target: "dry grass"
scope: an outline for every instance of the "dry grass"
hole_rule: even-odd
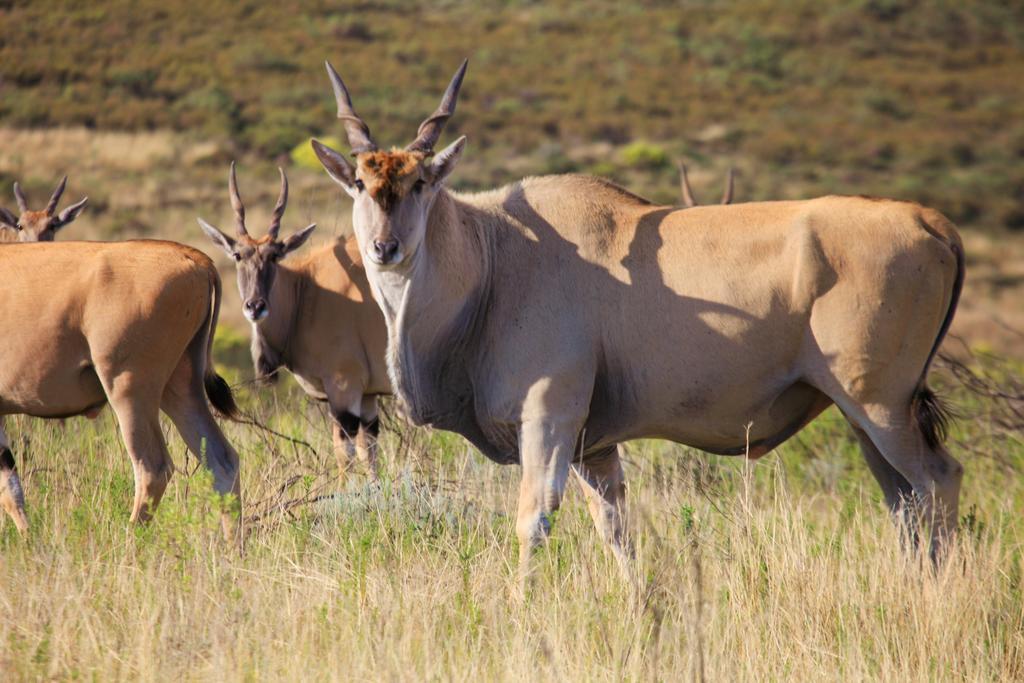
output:
[[[950,560],[937,575],[902,553],[877,491],[840,421],[830,413],[786,447],[757,464],[707,456],[658,441],[629,446],[630,503],[644,585],[639,597],[630,590],[599,543],[575,490],[559,513],[552,542],[538,557],[537,581],[525,602],[516,597],[512,517],[517,469],[487,464],[455,436],[392,428],[383,443],[389,479],[378,489],[355,479],[340,487],[334,480],[325,417],[285,390],[249,409],[287,439],[250,426],[232,425],[228,433],[242,453],[250,534],[245,555],[238,557],[218,540],[214,509],[204,482],[176,436],[170,441],[180,469],[153,525],[137,530],[126,525],[132,477],[109,412],[94,423],[11,420],[10,429],[25,478],[34,533],[26,543],[7,522],[0,531],[0,663],[6,679],[232,680],[257,678],[311,680],[525,680],[548,679],[603,680],[1020,680],[1024,673],[1024,620],[1019,523],[1024,491],[1019,475],[1024,456],[1019,432],[994,430],[985,405],[961,395],[960,406],[972,418],[961,423],[956,450],[968,466],[964,500],[966,528]]]

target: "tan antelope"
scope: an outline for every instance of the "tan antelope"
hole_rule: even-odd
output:
[[[23,414],[44,418],[95,417],[108,401],[114,410],[135,474],[135,495],[131,521],[148,521],[160,501],[173,470],[158,418],[161,410],[170,417],[190,450],[211,470],[217,493],[239,495],[238,458],[210,413],[207,398],[219,412],[232,417],[237,411],[228,385],[214,372],[210,354],[220,303],[221,282],[211,259],[195,249],[174,243],[148,240],[110,243],[78,242],[0,245],[0,313],[6,324],[0,355],[0,415]],[[27,527],[23,497],[9,441],[0,429],[0,503],[23,532]],[[233,515],[224,512],[225,533],[232,531]]]
[[[517,531],[524,570],[532,548],[549,534],[551,514],[560,504],[570,470],[580,480],[598,529],[624,564],[630,553],[623,521],[625,488],[618,444],[642,437],[670,439],[713,453],[759,458],[792,436],[834,402],[847,418],[893,513],[919,506],[931,525],[933,554],[955,529],[962,467],[944,448],[945,416],[926,382],[928,369],[954,314],[964,275],[963,246],[954,226],[938,212],[913,203],[845,197],[685,208],[658,206],[602,179],[576,175],[529,178],[489,192],[462,195],[444,187],[465,148],[465,136],[435,154],[433,148],[454,108],[466,65],[458,70],[437,108],[405,149],[380,150],[356,113],[342,79],[327,65],[355,163],[315,140],[312,146],[330,176],[353,198],[353,223],[372,290],[389,326],[387,358],[393,386],[412,421],[461,433],[493,461],[522,465]]]
[[[258,378],[273,379],[280,367],[289,369],[308,396],[328,403],[332,420],[332,435],[340,472],[346,473],[357,451],[373,477],[377,476],[376,443],[379,430],[377,396],[391,393],[384,356],[387,332],[381,312],[373,301],[355,238],[318,247],[302,261],[284,265],[281,260],[304,243],[316,226],[312,224],[281,241],[278,236],[289,190],[284,172],[281,168],[281,190],[266,237],[252,238],[245,225],[245,211],[238,189],[234,162],[229,175],[229,195],[235,215],[236,238],[230,237],[199,217],[198,222],[205,233],[235,261],[244,315],[252,325],[252,356]]]
[[[685,208],[690,208],[701,205],[696,199],[689,182],[686,165],[683,163],[679,163],[681,193],[683,198],[683,204]],[[721,199],[719,203],[723,205],[731,204],[733,199],[734,185],[734,169],[730,168],[727,175],[726,186]]]
[[[17,182],[14,183],[14,193],[20,214],[16,215],[0,205],[0,242],[46,242],[54,240],[56,232],[76,219],[84,209],[88,201],[87,197],[57,213],[57,206],[67,184],[67,176],[64,176],[54,191],[46,207],[41,211],[31,211],[21,188]]]

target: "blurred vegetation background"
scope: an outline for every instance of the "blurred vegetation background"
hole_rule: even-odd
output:
[[[606,176],[658,202],[679,203],[677,161],[687,160],[699,199],[716,201],[728,166],[737,168],[739,201],[810,197],[827,193],[868,194],[920,201],[947,213],[965,232],[986,235],[989,247],[971,249],[972,273],[985,273],[985,297],[1006,311],[1024,288],[1024,251],[1002,246],[1024,241],[1024,3],[977,0],[800,0],[527,2],[523,0],[415,3],[405,0],[358,2],[113,0],[95,3],[0,0],[0,201],[10,205],[9,184],[18,178],[41,203],[63,171],[72,174],[69,192],[90,195],[90,209],[73,229],[78,237],[164,236],[202,244],[193,216],[229,220],[224,180],[228,160],[239,158],[242,192],[257,216],[266,216],[277,188],[272,165],[285,164],[293,178],[292,221],[317,220],[322,237],[347,230],[348,204],[324,177],[308,150],[308,138],[340,134],[322,61],[329,58],[345,78],[360,112],[381,144],[406,144],[433,107],[461,58],[470,57],[469,73],[446,139],[467,133],[471,146],[453,182],[462,190],[490,187],[530,174],[578,171]]]
[[[804,196],[829,192],[879,193],[938,205],[959,224],[1024,231],[1024,3],[969,0],[858,0],[836,3],[807,0],[584,2],[299,2],[127,0],[90,3],[0,1],[0,119],[14,127],[82,126],[100,130],[178,130],[200,139],[222,141],[233,155],[246,150],[271,158],[285,155],[310,137],[338,130],[322,62],[329,57],[347,80],[359,110],[380,140],[405,144],[436,101],[461,57],[471,58],[470,73],[451,130],[470,135],[474,156],[487,156],[489,172],[460,178],[467,187],[506,181],[521,172],[591,171],[632,181],[667,202],[674,199],[676,157],[749,169],[742,186],[746,197]]]

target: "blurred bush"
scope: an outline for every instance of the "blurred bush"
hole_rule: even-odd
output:
[[[622,160],[629,166],[640,168],[655,169],[663,167],[669,164],[669,156],[665,149],[658,145],[643,141],[638,141],[625,146],[621,151]]]
[[[298,166],[316,171],[320,171],[322,167],[313,150],[309,138],[296,146],[290,151],[290,158],[293,163]],[[333,149],[341,151],[345,149],[344,144],[339,137],[329,135],[320,137],[319,141]]]

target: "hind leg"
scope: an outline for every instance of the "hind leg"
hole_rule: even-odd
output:
[[[363,398],[361,389],[343,377],[337,379],[324,381],[324,388],[327,395],[332,424],[332,436],[340,477],[344,478],[351,469],[358,455],[362,458],[364,454],[358,452],[358,441],[360,430]]]
[[[865,429],[885,458],[913,487],[915,498],[925,521],[931,525],[930,554],[937,561],[957,528],[959,497],[964,467],[941,446],[934,449],[928,447],[922,435],[913,425],[874,427]]]
[[[150,520],[163,495],[172,473],[172,463],[159,424],[158,409],[144,392],[136,394],[129,390],[112,395],[110,402],[117,417],[122,437],[132,462],[135,480],[135,497],[131,517],[132,522],[145,522]]]
[[[933,448],[929,446],[921,430],[912,417],[909,400],[901,407],[895,408],[877,403],[863,406],[839,405],[851,420],[864,432],[888,465],[911,486],[913,504],[918,509],[907,514],[919,512],[930,526],[930,551],[933,559],[938,560],[957,527],[959,495],[963,473],[963,466],[941,446]]]
[[[919,542],[917,518],[913,510],[914,491],[911,483],[887,461],[865,432],[850,423],[859,443],[864,459],[869,469],[881,488],[887,505],[894,519],[901,529],[901,537],[908,548],[916,548]]]
[[[3,427],[2,418],[0,418],[0,505],[11,518],[19,532],[23,534],[27,531],[28,527],[27,517],[24,510],[24,497],[20,479],[17,472],[13,455],[9,446],[9,441]]]
[[[229,541],[238,539],[241,531],[239,522],[241,501],[240,492],[239,457],[224,435],[209,409],[201,383],[197,386],[195,382],[186,384],[172,382],[165,391],[161,408],[170,418],[189,449],[212,474],[214,490],[222,496],[228,497],[227,504],[222,510],[222,525],[225,537]]]
[[[610,548],[623,571],[629,575],[634,552],[625,524],[625,483],[618,446],[612,446],[604,451],[587,457],[581,462],[573,463],[572,467],[587,501],[588,507],[598,533]]]
[[[358,436],[360,421],[358,416],[347,411],[336,412],[331,407],[332,440],[340,478],[344,479],[352,468],[352,464],[356,458],[356,440]]]
[[[358,437],[356,441],[357,456],[366,468],[372,480],[377,480],[379,476],[379,466],[377,457],[379,430],[380,425],[377,404],[377,398],[373,396],[364,396],[361,401],[360,426]]]

